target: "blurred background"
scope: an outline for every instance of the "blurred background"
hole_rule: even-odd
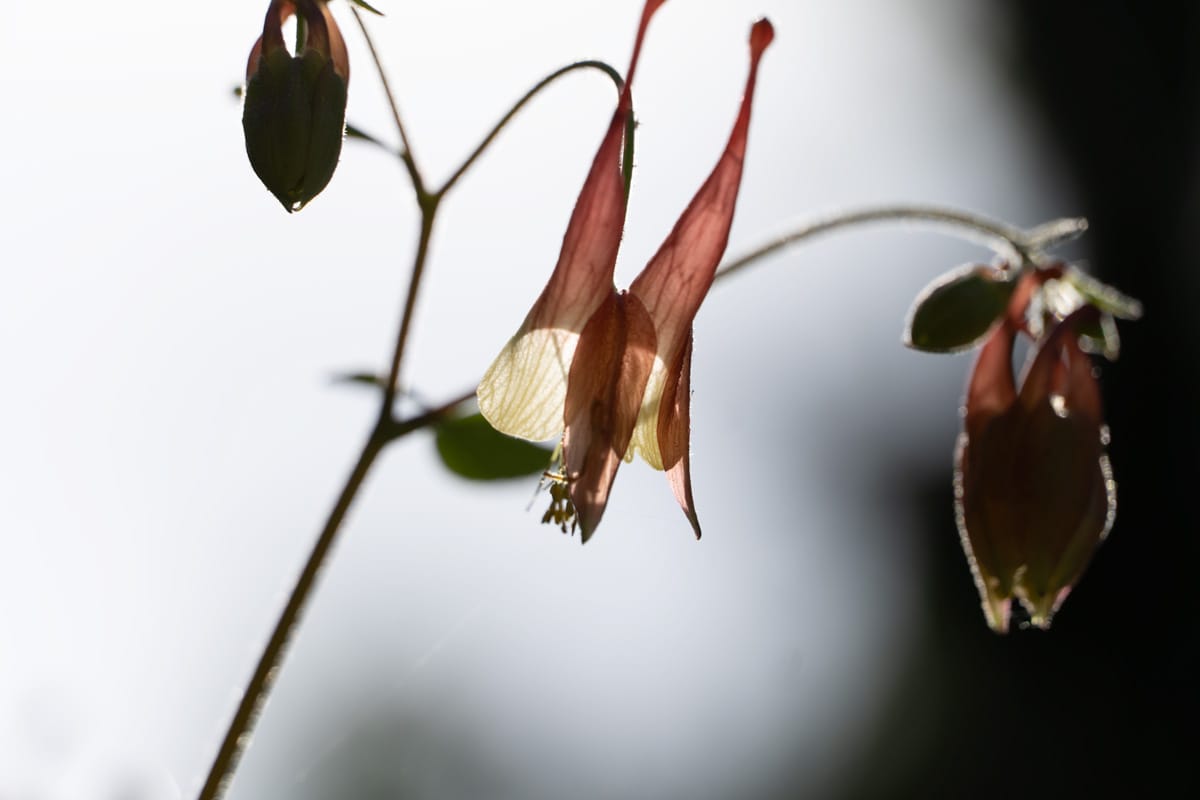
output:
[[[1197,714],[1194,484],[1198,432],[1197,357],[1200,11],[1189,3],[904,0],[673,0],[654,19],[639,72],[637,166],[617,281],[628,284],[716,161],[741,95],[749,23],[768,14],[778,35],[763,64],[731,256],[828,210],[895,201],[952,204],[1028,227],[1056,216],[1087,215],[1093,230],[1064,252],[1146,304],[1146,319],[1123,327],[1123,358],[1102,368],[1120,507],[1115,529],[1048,632],[989,632],[953,525],[951,459],[969,356],[937,357],[906,351],[898,341],[909,302],[926,282],[960,263],[989,261],[986,250],[918,228],[868,228],[799,246],[714,289],[695,323],[693,473],[705,540],[694,542],[662,476],[638,463],[622,468],[603,526],[588,547],[541,524],[534,480],[479,486],[445,473],[427,435],[402,440],[376,466],[349,518],[229,796],[232,800],[445,798],[1042,797],[1128,791],[1157,795],[1195,783],[1188,737]],[[371,392],[331,382],[335,374],[384,368],[418,229],[404,171],[383,152],[349,141],[331,186],[298,216],[287,216],[248,168],[234,94],[268,2],[61,2],[8,4],[0,33],[5,120],[0,137],[0,369],[0,800],[152,800],[194,796],[273,622],[374,417]],[[565,78],[523,113],[445,203],[403,379],[432,403],[470,388],[521,319],[551,271],[570,209],[612,108],[612,87],[598,74]],[[527,87],[562,63],[595,56],[625,70],[640,0],[377,2],[388,17],[370,20],[423,169],[438,184]],[[351,48],[350,122],[391,140],[386,104],[346,4],[333,6]]]

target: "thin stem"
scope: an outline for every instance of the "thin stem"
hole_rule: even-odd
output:
[[[389,441],[406,436],[414,432],[433,425],[444,420],[464,404],[474,399],[476,395],[476,390],[472,389],[452,399],[408,419],[390,421],[386,433]]]
[[[421,228],[415,257],[388,376],[384,389],[382,413],[390,414],[396,395],[402,362],[428,255],[433,226],[441,195],[425,195],[421,200]]]
[[[968,212],[933,206],[899,205],[865,209],[838,214],[808,223],[721,267],[715,277],[722,278],[737,272],[762,258],[801,240],[838,229],[879,222],[908,222],[929,223],[949,228],[965,238],[981,242],[999,253],[1020,263],[1036,263],[1041,249],[1078,235],[1086,229],[1086,221],[1081,219],[1058,220],[1039,227],[1028,233],[1016,227]]]
[[[602,71],[613,81],[619,93],[623,86],[623,80],[619,72],[605,62],[594,60],[584,60],[567,65],[548,75],[531,88],[499,121],[470,155],[435,194],[441,196],[449,191],[483,153],[514,116],[531,100],[544,89],[560,77],[576,70],[588,68]]]
[[[402,148],[400,156],[409,174],[414,188],[419,198],[427,195],[422,177],[417,167],[396,100],[374,42],[358,9],[352,5],[351,11],[367,45],[378,74],[400,138]]]
[[[383,427],[378,424],[364,446],[315,544],[254,671],[200,793],[199,800],[218,800],[226,791],[286,652],[287,646],[324,562],[336,539],[340,527],[373,463],[387,441],[382,434]]]

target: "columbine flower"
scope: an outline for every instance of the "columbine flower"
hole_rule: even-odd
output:
[[[648,0],[644,8],[625,85],[568,224],[560,257],[548,283],[521,326],[485,374],[477,392],[481,412],[495,428],[509,435],[540,441],[562,434],[563,477],[585,542],[600,522],[619,463],[637,450],[655,469],[665,469],[676,497],[698,536],[700,531],[692,497],[689,462],[689,384],[693,318],[710,287],[727,242],[740,183],[758,62],[774,35],[770,23],[762,19],[752,27],[750,70],[741,107],[727,146],[714,169],[658,251],[626,293],[614,290],[613,274],[624,221],[626,202],[620,164],[624,126],[632,110],[630,89],[647,24],[665,0]]]
[[[967,389],[965,428],[957,448],[956,515],[962,541],[974,574],[989,625],[998,633],[1008,630],[1012,598],[1016,598],[1029,614],[1033,625],[1044,629],[1082,573],[1096,547],[1107,535],[1115,516],[1116,490],[1105,451],[1108,435],[1103,423],[1099,390],[1088,356],[1080,349],[1078,329],[1099,319],[1098,309],[1084,304],[1044,332],[1018,391],[1012,373],[1013,344],[1018,331],[1028,332],[1024,314],[1041,282],[1061,276],[1061,268],[1026,273],[1020,280],[1003,317],[982,348]]]
[[[349,68],[346,46],[334,19],[323,0],[272,0],[267,12],[262,35],[255,44],[248,60],[243,122],[247,153],[255,173],[290,213],[301,208],[327,186],[336,167],[344,134]],[[293,56],[283,43],[282,24],[294,13],[308,25],[304,46]]]

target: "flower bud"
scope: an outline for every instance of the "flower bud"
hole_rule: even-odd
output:
[[[1029,614],[1031,623],[1044,629],[1082,573],[1099,543],[1106,537],[1115,516],[1115,486],[1104,450],[1107,442],[1098,389],[1088,357],[1078,346],[1078,327],[1099,313],[1090,306],[1077,310],[1044,335],[1019,390],[1013,381],[1011,361],[1017,326],[1013,318],[1024,305],[1018,301],[982,349],[968,388],[965,431],[960,439],[956,488],[960,533],[978,585],[989,625],[999,633],[1008,630],[1011,601],[1016,598]]]
[[[252,50],[247,69],[247,83],[244,99],[243,122],[247,153],[254,171],[289,213],[300,209],[328,185],[337,164],[344,134],[349,68],[345,44],[331,14],[321,0],[273,0],[267,12],[263,33]],[[283,44],[282,23],[295,12],[307,25],[307,34],[303,44],[293,56]]]

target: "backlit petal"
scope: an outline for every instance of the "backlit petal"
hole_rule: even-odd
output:
[[[728,142],[715,168],[690,203],[658,251],[630,287],[630,293],[640,298],[653,319],[658,339],[658,352],[633,440],[633,449],[656,469],[671,469],[678,461],[665,458],[661,452],[659,426],[663,415],[662,396],[669,383],[677,383],[684,348],[690,346],[692,322],[713,281],[716,269],[725,251],[739,190],[759,61],[775,35],[770,24],[765,18],[753,26],[750,38],[750,68],[740,109]]]
[[[622,458],[628,448],[656,348],[655,334],[649,315],[635,296],[612,294],[597,311],[582,332],[570,370],[565,407],[566,428],[563,441],[566,476],[585,542],[598,524],[605,509],[611,485]]]
[[[579,338],[579,333],[553,328],[539,328],[518,333],[506,345],[484,375],[477,390],[480,412],[496,430],[509,435],[535,441],[543,441],[557,436],[562,432],[564,423],[563,413],[569,369]]]
[[[631,286],[630,291],[642,300],[654,321],[659,341],[659,354],[665,364],[675,363],[688,337],[695,314],[711,286],[716,269],[725,250],[739,190],[759,61],[774,35],[769,21],[761,20],[752,27],[750,69],[741,106],[728,142],[716,166],[684,212],[658,251]]]
[[[542,441],[563,431],[568,374],[579,335],[598,308],[615,294],[612,277],[623,228],[626,201],[621,170],[622,145],[626,119],[631,112],[631,84],[650,17],[665,0],[649,0],[644,7],[626,80],[617,107],[592,164],[568,224],[558,261],[549,281],[518,330],[486,372],[477,390],[482,415],[499,431],[523,438]]]
[[[690,477],[690,374],[693,337],[689,336],[679,361],[668,374],[668,380],[663,390],[659,416],[658,433],[658,443],[663,462],[666,466],[668,479],[677,500],[692,526],[697,539],[702,535],[695,508]]]

